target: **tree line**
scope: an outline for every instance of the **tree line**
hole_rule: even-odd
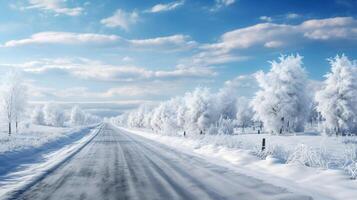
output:
[[[270,62],[271,66],[269,72],[258,71],[254,76],[259,88],[253,97],[249,99],[238,95],[235,87],[224,87],[214,94],[207,88],[197,88],[192,92],[188,92],[182,97],[176,97],[156,105],[143,105],[136,109],[125,113],[113,119],[114,122],[125,126],[147,128],[162,134],[180,134],[184,132],[190,134],[232,134],[235,127],[256,127],[270,133],[277,134],[282,134],[296,132],[302,132],[308,122],[319,122],[321,131],[327,134],[357,134],[357,61],[351,60],[346,55],[338,55],[334,58],[328,59],[331,69],[325,76],[325,80],[314,87],[313,81],[309,80],[306,70],[303,65],[303,57],[299,55],[283,55],[278,60]]]
[[[93,124],[101,121],[102,120],[98,117],[82,110],[79,106],[74,106],[68,111],[53,103],[47,103],[44,105],[33,106],[29,101],[29,91],[25,80],[19,71],[10,71],[5,77],[1,89],[0,98],[1,107],[0,112],[3,116],[2,118],[6,120],[7,131],[9,135],[19,131],[19,126],[21,121],[26,121],[34,124],[59,127],[66,126],[77,126]]]

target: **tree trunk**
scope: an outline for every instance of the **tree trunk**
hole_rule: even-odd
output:
[[[18,133],[18,121],[16,121],[16,133]]]
[[[11,122],[9,122],[9,135],[11,135]]]

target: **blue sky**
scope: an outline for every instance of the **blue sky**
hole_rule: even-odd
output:
[[[0,72],[4,73],[13,68],[23,70],[31,92],[31,101],[83,102],[108,102],[131,106],[139,103],[164,100],[174,96],[178,96],[198,86],[210,87],[213,91],[222,87],[226,81],[242,76],[250,77],[256,71],[269,69],[268,61],[276,59],[282,54],[298,53],[304,57],[304,63],[311,79],[322,80],[329,67],[326,59],[342,52],[352,59],[357,58],[357,0],[314,0],[310,1],[288,0],[281,1],[275,0],[173,0],[169,1],[147,0],[91,0],[1,0],[0,5]]]

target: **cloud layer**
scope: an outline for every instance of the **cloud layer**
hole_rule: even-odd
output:
[[[180,50],[186,50],[194,47],[198,44],[188,36],[179,34],[175,35],[152,38],[142,39],[126,39],[121,37],[117,35],[97,34],[93,33],[83,33],[61,32],[42,32],[31,35],[29,38],[27,38],[16,40],[11,40],[6,42],[2,45],[0,47],[13,47],[33,45],[55,44],[60,45],[106,45],[109,47],[117,46],[115,47],[123,47],[137,49],[148,49],[152,50],[155,49],[159,50],[162,49],[175,51]]]
[[[18,64],[2,64],[2,66],[7,66],[20,68],[29,73],[38,73],[63,72],[78,78],[99,81],[122,81],[126,82],[141,81],[147,81],[168,79],[173,80],[171,79],[204,78],[215,76],[216,74],[212,69],[205,67],[192,67],[178,66],[171,70],[149,70],[142,67],[133,66],[129,65],[125,66],[118,66],[106,64],[99,61],[91,60],[83,58],[60,58],[58,59],[44,59]]]

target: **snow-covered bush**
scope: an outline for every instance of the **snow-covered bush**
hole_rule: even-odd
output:
[[[345,168],[348,174],[350,175],[351,179],[357,179],[357,161],[355,161],[351,163]]]
[[[318,91],[315,98],[318,104],[317,107],[317,111],[321,113],[322,117],[325,119],[324,124],[325,131],[329,134],[333,133],[338,134],[349,133],[353,133],[357,134],[357,68],[357,61],[350,61],[346,56],[342,55],[329,60],[331,65],[331,72],[327,74],[323,89]]]
[[[310,167],[314,167],[328,169],[329,167],[329,156],[326,152],[325,154],[322,149],[316,150],[315,150],[308,146],[303,144],[297,146],[294,152],[290,154],[286,162],[286,163],[295,164],[299,164]]]
[[[307,80],[307,76],[302,64],[302,57],[298,55],[292,55],[288,56],[282,56],[279,58],[279,62],[273,61],[271,63],[272,67],[268,73],[260,72],[256,74],[256,78],[259,84],[260,90],[256,94],[251,104],[255,113],[255,118],[263,122],[267,131],[276,133],[293,132],[299,132],[304,130],[304,125],[308,115],[310,101],[306,92]]]

